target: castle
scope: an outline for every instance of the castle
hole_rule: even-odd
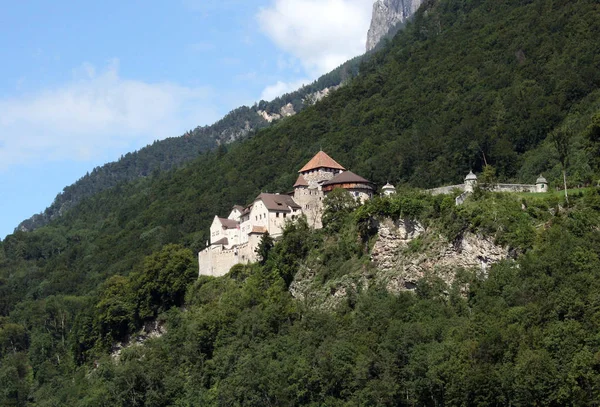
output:
[[[347,170],[323,151],[319,151],[307,164],[298,171],[299,175],[293,187],[293,192],[286,194],[260,193],[251,204],[244,206],[235,205],[226,219],[216,215],[210,227],[210,242],[198,255],[200,275],[221,276],[225,274],[236,264],[246,264],[258,261],[256,252],[263,235],[267,233],[275,239],[281,236],[286,222],[304,215],[312,228],[322,228],[323,198],[335,188],[344,188],[361,203],[373,197],[375,190],[374,184],[359,175]],[[431,194],[450,194],[457,190],[463,192],[456,199],[456,205],[462,204],[468,195],[473,192],[477,184],[477,176],[471,171],[466,177],[463,184],[448,186],[427,190]],[[548,182],[541,174],[535,184],[494,184],[491,189],[498,192],[526,192],[540,193],[548,191]],[[389,183],[382,187],[382,195],[390,195],[396,193],[395,187]]]
[[[311,227],[322,228],[323,198],[335,188],[342,188],[346,190],[359,201],[363,202],[372,197],[376,189],[373,183],[343,167],[323,151],[319,151],[309,162],[298,171],[299,175],[290,194],[280,194],[262,193],[248,206],[234,206],[226,219],[216,215],[210,227],[210,243],[198,254],[200,275],[221,276],[225,274],[237,263],[245,264],[257,261],[256,250],[264,234],[268,233],[275,239],[281,236],[285,223],[298,217],[304,215]]]

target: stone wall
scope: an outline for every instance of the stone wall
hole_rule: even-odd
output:
[[[257,256],[255,251],[259,244],[262,235],[258,234],[250,234],[248,242],[231,248],[227,249],[220,245],[216,246],[211,246],[198,253],[199,269],[199,275],[219,277],[227,274],[232,267],[237,264],[247,264],[257,261]]]
[[[202,275],[218,277],[227,273],[233,265],[238,264],[238,257],[234,248],[230,249],[225,249],[220,245],[216,246],[211,246],[200,252],[198,256],[199,266],[199,275]]]
[[[446,194],[450,194],[457,190],[463,192],[460,196],[456,198],[456,204],[459,205],[463,203],[469,193],[473,192],[473,188],[478,184],[475,182],[468,183],[442,187],[426,190],[433,195]],[[536,193],[545,192],[540,185],[526,184],[504,184],[500,183],[495,185],[491,190],[495,192],[525,192]]]
[[[464,191],[466,192],[464,192],[455,198],[455,205],[462,205],[465,201],[470,192]]]
[[[315,229],[321,228],[322,224],[321,220],[324,195],[323,191],[316,188],[296,188],[294,194],[294,201],[301,206],[302,210],[299,214],[303,214],[306,216],[308,224]]]
[[[496,184],[492,191],[499,192],[527,192],[536,193],[538,192],[538,188],[536,185],[524,184]]]
[[[431,193],[433,195],[446,194],[450,194],[454,192],[455,190],[464,191],[465,189],[465,184],[460,184],[458,185],[446,186],[427,190],[427,192]]]
[[[302,174],[305,180],[310,184],[316,183],[317,182],[326,180],[330,180],[341,171],[339,170],[328,169],[320,168],[322,169],[308,171],[303,173]]]

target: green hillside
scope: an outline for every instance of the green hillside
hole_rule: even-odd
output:
[[[534,199],[507,198],[484,193],[467,206],[454,208],[452,198],[433,198],[406,191],[395,204],[372,203],[319,233],[300,226],[291,227],[264,264],[235,270],[228,278],[196,280],[195,253],[204,247],[212,218],[252,199],[262,191],[289,191],[298,169],[321,147],[347,168],[378,183],[423,187],[459,182],[469,170],[480,171],[487,162],[502,181],[532,182],[541,171],[553,185],[560,185],[560,164],[548,135],[558,131],[568,136],[570,149],[568,171],[570,186],[596,183],[599,173],[597,155],[600,136],[600,5],[597,1],[515,0],[442,0],[430,2],[402,32],[360,67],[360,75],[328,98],[271,127],[250,133],[246,139],[205,153],[185,167],[122,183],[85,199],[62,216],[34,232],[9,235],[0,246],[0,405],[160,406],[167,405],[595,405],[600,381],[597,309],[600,207],[596,188],[574,196],[568,207],[556,195]],[[451,240],[468,230],[484,233],[513,248],[519,268],[510,263],[495,266],[486,280],[466,270],[456,286],[446,288],[434,276],[419,283],[416,294],[393,295],[378,287],[350,294],[336,309],[322,310],[292,299],[287,289],[299,267],[309,261],[321,262],[320,284],[326,290],[335,280],[369,268],[370,219],[383,216],[418,218]],[[157,317],[166,324],[167,334],[140,347],[125,350],[116,364],[107,357],[110,346]]]

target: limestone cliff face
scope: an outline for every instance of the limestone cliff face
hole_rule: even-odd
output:
[[[395,293],[414,290],[421,279],[428,276],[436,276],[452,287],[458,270],[465,269],[477,272],[486,277],[490,267],[495,263],[514,258],[507,248],[496,245],[491,237],[477,235],[472,233],[466,233],[455,242],[450,242],[434,228],[426,228],[416,221],[402,220],[394,222],[389,219],[379,221],[377,239],[371,251],[371,261],[356,268],[349,268],[346,274],[323,283],[322,278],[322,266],[317,259],[301,266],[290,288],[292,296],[316,308],[331,309],[350,296],[371,286],[384,287],[388,292]]]
[[[387,219],[379,227],[379,235],[370,255],[377,268],[380,280],[390,292],[397,292],[414,289],[419,280],[429,274],[439,277],[448,285],[452,285],[457,269],[477,269],[485,275],[492,264],[511,257],[508,248],[497,246],[491,238],[470,233],[466,233],[459,241],[453,243],[449,242],[432,230],[425,230],[419,223],[406,221],[393,222]],[[420,239],[419,245],[410,246],[415,239]]]
[[[381,39],[385,37],[393,27],[398,24],[406,22],[418,9],[424,0],[378,0],[374,3],[371,24],[368,33],[366,48],[367,51],[374,49]]]

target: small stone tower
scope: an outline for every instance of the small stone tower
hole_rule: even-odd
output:
[[[389,196],[396,193],[396,189],[393,185],[388,182],[387,184],[382,187],[382,195],[385,196]]]
[[[548,183],[546,179],[544,178],[542,174],[541,173],[539,177],[536,181],[536,192],[540,193],[549,191],[548,190]]]
[[[477,177],[471,170],[467,176],[466,176],[464,184],[465,184],[465,192],[473,192],[475,187],[477,184]]]

